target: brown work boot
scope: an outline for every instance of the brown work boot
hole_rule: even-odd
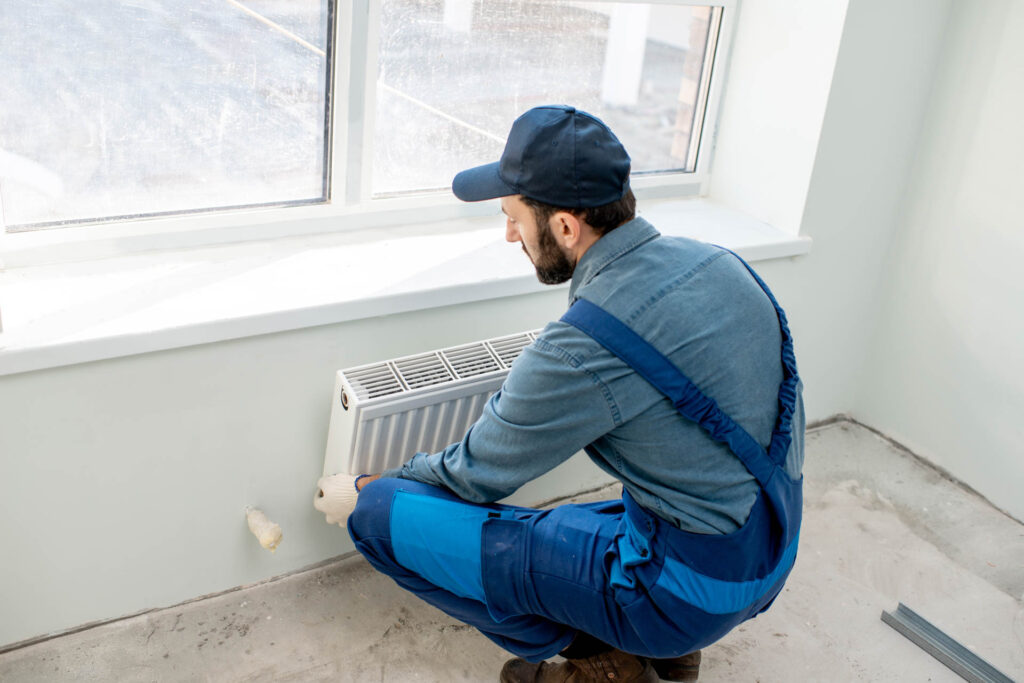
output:
[[[519,658],[509,660],[501,670],[500,683],[608,683],[612,680],[616,683],[657,683],[659,679],[649,660],[614,649],[583,659],[568,659],[561,663],[555,664],[547,662],[531,663]]]
[[[669,659],[654,659],[650,661],[656,673],[663,681],[682,682],[690,682],[697,681],[701,659],[701,651],[697,650],[686,655]]]

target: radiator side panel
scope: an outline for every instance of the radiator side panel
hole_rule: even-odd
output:
[[[360,405],[353,405],[346,409],[342,404],[342,392],[345,387],[345,379],[343,374],[340,370],[336,375],[323,471],[324,476],[342,472],[348,472],[352,447],[360,420],[361,409]]]

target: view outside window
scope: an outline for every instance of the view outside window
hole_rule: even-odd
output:
[[[13,230],[116,217],[191,211],[221,207],[324,201],[327,197],[327,91],[330,0],[1,0],[0,9],[0,192],[6,226]]]
[[[447,187],[457,171],[498,159],[513,120],[528,108],[544,104],[569,104],[598,116],[614,130],[633,158],[633,173],[694,170],[706,89],[705,54],[709,38],[715,41],[718,11],[708,7],[582,2],[510,0],[383,0],[379,51],[372,190],[374,196],[387,196]]]
[[[4,0],[0,6],[0,207],[5,228],[16,231],[130,217],[204,211],[221,208],[328,202],[330,97],[332,0]],[[373,121],[371,191],[374,198],[446,189],[459,170],[498,159],[513,119],[527,109],[540,104],[570,104],[599,116],[618,134],[633,158],[633,174],[694,170],[710,72],[721,9],[654,4],[549,0],[372,0],[380,10],[378,68],[375,101],[368,102],[366,116]],[[358,173],[359,158],[332,160]]]

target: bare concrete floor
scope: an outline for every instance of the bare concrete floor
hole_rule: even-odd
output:
[[[810,432],[807,439],[805,510],[800,555],[786,589],[769,612],[744,625],[705,651],[700,681],[959,681],[959,677],[879,620],[879,614],[903,602],[1014,679],[1024,680],[1024,526],[863,427],[842,421]],[[401,591],[356,557],[259,586],[93,628],[0,655],[0,681],[494,681],[506,654],[474,631]],[[618,493],[610,487],[597,494],[606,497]]]

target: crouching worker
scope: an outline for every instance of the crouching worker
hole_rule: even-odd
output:
[[[375,568],[424,600],[477,629],[516,657],[505,664],[499,680],[545,682],[696,680],[701,649],[767,608],[779,593],[795,561],[800,520],[804,416],[793,348],[784,313],[764,283],[739,257],[724,249],[689,239],[664,237],[636,212],[629,181],[630,158],[614,134],[598,118],[564,105],[533,108],[514,122],[500,161],[457,174],[452,191],[465,202],[501,198],[508,242],[520,242],[542,283],[570,282],[568,311],[525,349],[464,439],[435,454],[418,453],[401,468],[373,475],[324,477],[314,503],[332,523],[346,524],[357,548]],[[620,500],[536,510],[493,503],[582,450],[624,486]],[[558,664],[543,661],[560,653],[566,659]]]

